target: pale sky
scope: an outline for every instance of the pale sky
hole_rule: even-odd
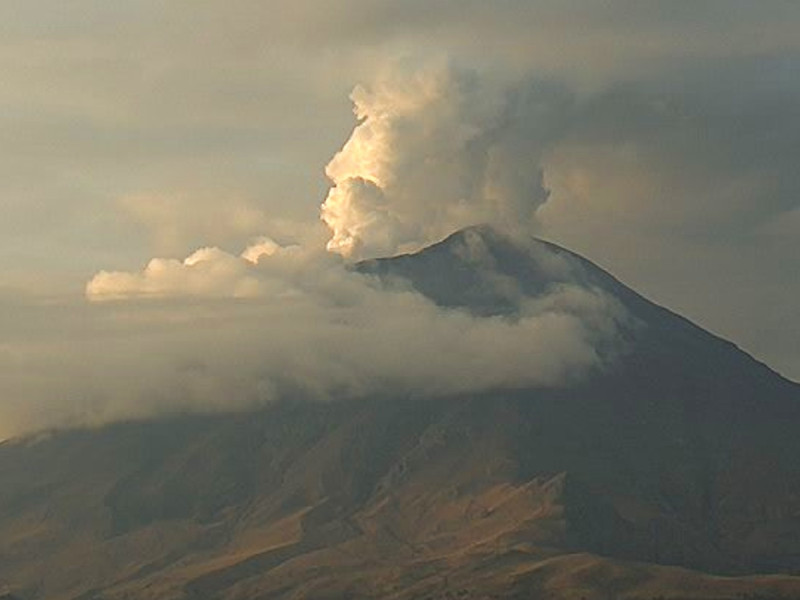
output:
[[[319,218],[330,184],[370,169],[409,183],[395,188],[403,232],[372,231],[363,249],[403,249],[475,220],[494,220],[489,204],[478,206],[492,181],[454,182],[472,163],[467,155],[446,167],[440,180],[414,166],[418,149],[447,155],[452,132],[480,130],[507,183],[512,173],[524,179],[497,204],[513,220],[525,211],[530,191],[533,232],[585,255],[638,291],[732,341],[790,378],[800,380],[800,3],[792,1],[647,1],[425,0],[265,1],[247,0],[3,0],[0,7],[0,303],[5,307],[0,330],[0,358],[25,356],[21,343],[47,329],[43,323],[62,323],[39,343],[58,364],[59,333],[70,315],[93,310],[83,291],[98,271],[140,271],[152,257],[183,259],[199,248],[215,246],[235,256],[263,235],[283,245],[315,246],[331,236]],[[407,135],[381,166],[366,166],[351,147],[326,176],[325,168],[358,126],[350,94],[360,84],[370,134],[379,135],[381,115],[397,119],[390,132],[439,132],[441,148]],[[440,98],[396,111],[398,94],[419,94],[428,76]],[[50,406],[14,385],[1,389],[0,404]],[[456,218],[445,204],[465,194],[474,202]],[[447,64],[453,80],[430,74],[431,65]],[[96,324],[76,334],[97,341],[103,336]],[[399,63],[409,80],[387,77]],[[422,232],[413,219],[430,222]]]

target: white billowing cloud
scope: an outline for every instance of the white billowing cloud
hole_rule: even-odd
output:
[[[281,246],[279,245],[273,240],[265,236],[262,236],[257,239],[241,253],[241,258],[242,258],[254,264],[258,263],[262,256],[273,256],[282,250]]]
[[[455,68],[451,64],[435,62],[414,70],[396,65],[383,73],[371,86],[357,86],[351,96],[359,122],[346,143],[325,168],[333,184],[321,209],[321,217],[333,233],[327,249],[349,257],[385,255],[420,247],[462,227],[487,222],[505,228],[531,228],[536,208],[547,199],[539,161],[550,134],[550,121],[561,109],[553,97],[533,87],[525,92],[506,93],[502,87],[485,85],[475,73]]]
[[[198,249],[182,260],[171,258],[152,258],[141,271],[100,271],[85,286],[86,297],[92,302],[147,299],[188,298],[211,299],[253,299],[267,296],[280,297],[303,279],[296,276],[298,271],[307,270],[309,279],[324,280],[324,275],[320,271],[330,264],[331,257],[319,255],[320,251],[295,245],[281,246],[269,237],[263,236],[257,238],[237,256],[214,246]],[[312,263],[314,273],[311,277]]]
[[[110,300],[132,298],[152,298],[182,296],[249,298],[261,295],[265,292],[263,283],[252,272],[251,267],[263,256],[274,255],[280,247],[268,238],[263,238],[248,248],[239,256],[235,256],[215,247],[206,247],[196,251],[181,261],[167,258],[155,258],[149,261],[146,267],[140,272],[102,271],[95,275],[86,286],[87,297],[91,300]]]

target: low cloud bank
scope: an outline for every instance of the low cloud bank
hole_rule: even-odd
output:
[[[181,261],[176,259],[153,258],[141,272],[102,271],[93,277],[86,287],[87,298],[96,301],[138,298],[189,297],[194,296],[224,298],[251,298],[265,295],[269,290],[267,282],[252,271],[252,267],[263,257],[267,257],[280,253],[291,253],[295,248],[282,248],[270,238],[262,237],[246,248],[238,257],[215,247],[207,247],[199,249]]]
[[[283,247],[262,238],[238,256],[213,247],[201,250],[182,261],[155,258],[139,273],[100,273],[86,286],[90,303],[22,304],[17,308],[33,314],[15,320],[12,305],[2,318],[12,339],[5,346],[0,376],[5,402],[0,408],[3,435],[66,425],[88,425],[181,412],[231,411],[257,407],[280,399],[331,400],[379,395],[431,397],[499,388],[568,385],[612,358],[596,348],[614,346],[625,311],[613,300],[593,290],[566,284],[539,298],[523,298],[514,318],[477,317],[463,311],[442,309],[412,290],[384,290],[374,278],[352,272],[338,256],[296,247]]]

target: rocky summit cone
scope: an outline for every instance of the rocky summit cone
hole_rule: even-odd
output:
[[[768,597],[800,597],[800,505],[800,388],[729,343],[639,295],[587,260],[548,242],[506,236],[488,227],[472,227],[414,254],[361,262],[353,267],[387,287],[414,289],[438,305],[484,318],[514,320],[565,289],[588,291],[613,311],[614,335],[601,338],[594,367],[562,385],[518,386],[438,397],[386,395],[324,404],[286,402],[252,414],[182,417],[57,434],[34,443],[22,441],[0,445],[0,578],[22,599],[223,598],[227,599],[306,598],[734,598],[748,593]]]

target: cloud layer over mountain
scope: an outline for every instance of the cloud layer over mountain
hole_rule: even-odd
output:
[[[8,305],[2,319],[10,341],[5,345],[2,378],[6,401],[0,407],[3,435],[50,426],[82,425],[180,412],[240,410],[279,400],[332,400],[379,395],[383,397],[436,396],[501,388],[568,385],[611,360],[618,345],[618,327],[627,320],[625,311],[615,300],[598,291],[575,285],[562,285],[537,298],[517,298],[519,310],[509,317],[478,317],[464,311],[440,309],[418,293],[405,289],[385,290],[372,278],[349,271],[337,257],[310,253],[301,248],[281,248],[268,240],[261,240],[238,257],[215,248],[202,249],[183,261],[155,259],[140,273],[100,273],[86,286],[91,305],[34,305],[23,308]],[[475,268],[491,268],[481,254],[477,252]]]

